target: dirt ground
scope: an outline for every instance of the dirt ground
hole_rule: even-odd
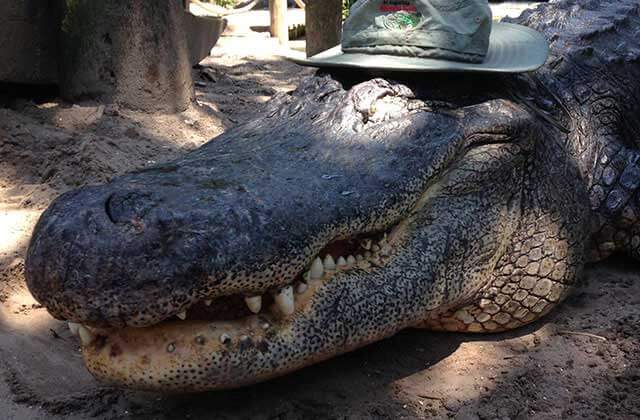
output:
[[[277,92],[287,92],[312,71],[276,59],[271,41],[257,35],[252,38],[223,38],[212,54],[195,72],[198,104],[181,115],[161,116],[128,111],[91,102],[71,104],[50,98],[27,99],[0,95],[0,419],[109,419],[130,418],[155,419],[362,419],[441,418],[477,419],[560,418],[610,418],[623,419],[640,418],[640,264],[622,258],[590,268],[574,295],[547,318],[526,328],[507,334],[480,336],[411,330],[360,350],[268,383],[234,391],[180,396],[167,396],[118,390],[101,386],[83,369],[77,342],[64,323],[52,319],[30,296],[24,285],[23,264],[28,237],[40,213],[60,193],[82,185],[104,182],[117,175],[175,157],[198,146],[231,127],[258,116],[261,105]]]

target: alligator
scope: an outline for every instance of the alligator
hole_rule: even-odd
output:
[[[366,74],[354,72],[320,72],[304,80],[295,91],[274,96],[259,117],[240,125],[178,160],[126,174],[105,185],[87,186],[61,195],[43,214],[34,231],[26,260],[26,280],[31,293],[57,319],[66,320],[79,337],[86,367],[98,380],[121,387],[169,392],[187,392],[240,387],[280,376],[391,336],[406,328],[485,333],[504,331],[526,325],[545,315],[566,298],[588,265],[617,252],[640,256],[640,151],[640,6],[637,0],[561,0],[530,9],[509,22],[527,25],[543,33],[550,42],[550,59],[539,71],[523,75],[409,74]]]

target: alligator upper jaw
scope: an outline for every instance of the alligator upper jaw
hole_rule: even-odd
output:
[[[310,268],[323,249],[331,242],[385,232],[409,216],[426,192],[448,168],[496,127],[512,127],[529,116],[509,103],[502,107],[492,100],[457,113],[409,112],[392,121],[377,122],[359,133],[341,126],[339,132],[314,131],[304,136],[283,132],[279,125],[269,131],[270,141],[263,144],[250,136],[258,129],[250,126],[234,130],[176,162],[118,178],[109,184],[81,189],[60,196],[43,215],[35,228],[25,262],[27,283],[32,294],[54,317],[100,328],[147,327],[176,316],[201,301],[239,294],[252,296],[269,293],[291,285],[299,274]],[[342,148],[338,155],[331,151]]]
[[[308,268],[324,247],[335,240],[384,231],[406,217],[430,183],[465,149],[467,138],[457,117],[446,114],[413,112],[387,122],[373,123],[369,130],[357,132],[343,126],[340,133],[321,131],[295,135],[278,126],[263,135],[271,140],[263,144],[250,136],[259,128],[249,126],[231,132],[178,161],[117,179],[108,185],[84,188],[61,196],[45,211],[34,232],[26,260],[26,278],[32,294],[57,318],[100,327],[149,326],[180,313],[202,300],[237,294],[260,294],[289,285],[299,273]]]

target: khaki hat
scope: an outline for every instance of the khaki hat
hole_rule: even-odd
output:
[[[342,44],[309,58],[302,53],[290,52],[285,58],[302,65],[318,67],[344,67],[380,70],[425,72],[432,71],[488,72],[517,73],[536,70],[544,64],[549,54],[549,45],[542,34],[526,26],[493,22],[491,9],[487,0],[359,0],[352,6],[350,14],[344,25]]]

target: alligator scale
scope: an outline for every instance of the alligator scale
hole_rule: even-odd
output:
[[[522,326],[546,314],[566,297],[587,263],[621,251],[637,257],[640,251],[640,152],[640,6],[636,0],[571,0],[554,2],[524,13],[516,22],[541,30],[551,43],[551,56],[545,67],[530,75],[414,75],[358,81],[323,74],[305,80],[292,95],[279,95],[270,102],[263,117],[233,129],[181,159],[121,177],[108,184],[77,189],[58,198],[43,215],[36,228],[27,254],[26,272],[30,290],[55,318],[69,321],[80,337],[86,366],[99,379],[119,386],[166,391],[190,391],[238,387],[279,376],[390,336],[409,326],[463,332],[497,332]]]

